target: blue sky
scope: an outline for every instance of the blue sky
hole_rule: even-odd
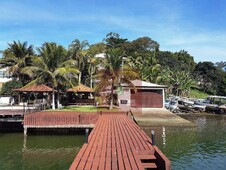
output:
[[[45,42],[56,42],[66,47],[75,39],[87,40],[92,44],[102,41],[108,32],[118,32],[122,38],[128,38],[128,40],[133,40],[139,37],[147,36],[158,42],[161,50],[176,52],[175,51],[185,50],[193,56],[196,62],[205,61],[210,61],[214,62],[221,61],[226,61],[226,0],[131,0],[113,0],[109,1],[105,0],[27,0],[0,0],[0,50],[4,50],[8,44],[15,40],[25,41],[37,47],[41,46]]]

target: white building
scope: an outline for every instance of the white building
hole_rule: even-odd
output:
[[[3,68],[1,69],[0,70],[0,90],[1,88],[3,83],[7,82],[13,79],[11,77],[7,72],[7,68]]]

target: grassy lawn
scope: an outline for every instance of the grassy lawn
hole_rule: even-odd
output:
[[[101,112],[99,111],[108,112],[116,112],[119,110],[116,108],[111,109],[113,110],[109,110],[108,107],[103,107],[87,106],[68,106],[58,111],[70,111],[85,112]]]
[[[209,94],[208,94],[198,90],[191,90],[191,93],[189,95],[190,98],[195,98],[202,99],[206,99],[208,95],[209,97]]]

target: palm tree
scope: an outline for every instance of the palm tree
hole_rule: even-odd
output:
[[[99,70],[96,76],[96,79],[100,81],[99,82],[96,87],[96,91],[100,91],[104,89],[109,86],[110,86],[111,90],[110,95],[110,104],[109,109],[112,109],[113,105],[113,92],[115,87],[121,85],[121,83],[126,83],[132,86],[131,80],[132,80],[138,77],[137,73],[134,71],[129,67],[125,65],[122,68],[124,53],[120,50],[116,48],[117,49],[110,49],[107,53],[105,57],[105,62],[104,60],[103,68]]]
[[[76,39],[69,45],[69,50],[68,50],[70,58],[76,60],[77,60],[77,68],[78,68],[80,72],[79,77],[79,83],[81,83],[81,78],[83,75],[83,71],[85,67],[87,60],[87,51],[86,49],[89,45],[88,41],[86,40],[80,42],[80,40]]]
[[[90,88],[93,88],[93,75],[96,71],[97,67],[94,66],[97,66],[97,58],[89,56],[88,60],[89,66],[88,70],[90,77]]]
[[[142,73],[143,75],[143,80],[148,80],[150,82],[154,83],[158,83],[160,81],[161,77],[161,75],[160,75],[162,70],[161,67],[161,65],[160,64],[156,64],[152,66],[145,66]]]
[[[15,41],[12,43],[7,44],[10,46],[5,50],[0,52],[3,54],[3,58],[0,59],[0,68],[8,68],[8,70],[7,70],[12,76],[20,81],[23,80],[23,76],[20,71],[23,68],[29,65],[32,57],[33,57],[34,53],[33,46],[30,45],[29,47],[26,42],[21,43],[20,41],[17,42]]]
[[[32,83],[36,82],[37,83],[46,83],[51,85],[53,89],[52,98],[52,108],[54,111],[55,107],[55,89],[57,89],[58,96],[57,101],[57,107],[59,107],[59,95],[60,87],[63,86],[70,85],[68,86],[73,86],[77,81],[77,75],[79,72],[75,66],[78,63],[74,60],[68,60],[64,61],[64,60],[66,56],[66,50],[61,46],[54,43],[45,43],[42,47],[38,49],[40,56],[33,59],[33,65],[25,68],[21,71],[25,74],[34,79]],[[59,61],[54,61],[57,60]]]
[[[93,88],[93,75],[96,73],[97,69],[101,64],[102,58],[97,56],[99,54],[103,54],[106,50],[106,45],[103,43],[96,43],[98,44],[94,44],[89,47],[87,55],[88,55],[88,60],[87,58],[88,66],[88,71],[90,78],[89,76],[90,82],[90,88]]]

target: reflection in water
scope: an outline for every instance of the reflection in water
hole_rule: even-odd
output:
[[[27,139],[27,135],[24,135],[23,146],[22,153],[25,149],[26,151]]]
[[[162,130],[162,138],[163,144],[165,147],[166,142],[166,138],[165,127],[163,125]]]
[[[156,144],[161,150],[171,161],[172,169],[198,169],[196,170],[203,169],[216,169],[218,170],[225,169],[226,165],[226,115],[183,115],[183,119],[184,118],[193,122],[196,124],[196,127],[154,127],[144,128],[145,132],[151,137],[151,130],[155,130],[156,138]]]
[[[35,169],[49,170],[50,169],[59,170],[64,169],[68,169],[70,165],[74,159],[80,148],[83,144],[85,139],[84,135],[60,135],[52,136],[54,135],[48,136],[49,135],[41,136],[42,135],[34,136],[30,136],[24,137],[23,133],[0,133],[0,142],[1,140],[0,149],[0,169],[7,169],[13,170],[22,169],[26,170]]]

